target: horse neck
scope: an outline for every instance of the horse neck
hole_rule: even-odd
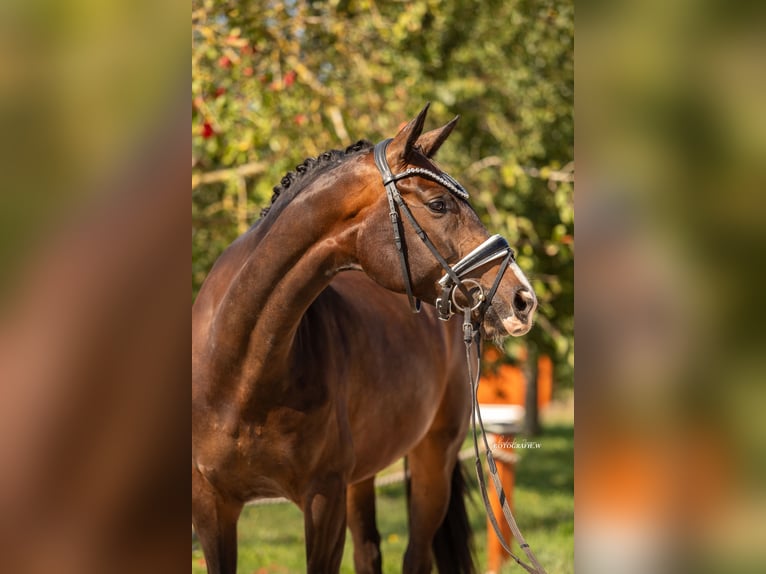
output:
[[[215,346],[214,360],[230,372],[233,365],[237,365],[247,379],[259,379],[270,374],[278,378],[284,373],[297,329],[307,308],[328,284],[338,269],[354,261],[354,221],[352,215],[359,207],[354,205],[358,194],[346,192],[352,184],[350,171],[341,166],[321,176],[298,194],[272,219],[264,220],[241,238],[223,269],[228,283],[211,317],[208,343]]]

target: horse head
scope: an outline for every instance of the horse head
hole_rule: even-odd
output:
[[[365,193],[373,193],[373,208],[368,210],[357,236],[357,261],[368,275],[388,289],[408,293],[412,303],[416,298],[438,306],[444,320],[457,310],[473,309],[474,319],[480,320],[484,337],[521,336],[529,331],[538,302],[529,281],[513,259],[513,252],[503,238],[490,235],[469,203],[467,191],[433,162],[433,157],[455,127],[457,117],[440,128],[423,133],[428,104],[419,115],[400,130],[396,136],[377,145],[374,160],[377,164],[376,183],[365,187]]]

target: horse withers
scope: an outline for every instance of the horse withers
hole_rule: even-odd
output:
[[[472,571],[468,550],[443,541],[465,520],[457,452],[465,434],[470,408],[460,320],[439,321],[433,305],[445,294],[443,276],[452,276],[454,291],[446,294],[456,305],[470,308],[477,290],[480,295],[474,318],[487,338],[527,333],[537,304],[528,281],[510,257],[488,257],[456,274],[457,262],[488,242],[488,234],[466,199],[465,191],[430,160],[454,128],[456,119],[442,127],[422,134],[427,107],[375,153],[367,141],[307,161],[283,179],[266,214],[222,254],[206,279],[192,309],[192,516],[211,574],[236,572],[236,524],[245,501],[283,495],[304,511],[307,572],[331,573],[339,570],[347,523],[355,543],[355,565],[358,572],[380,572],[379,538],[374,521],[373,475],[406,454],[411,468],[410,537],[402,570],[406,573],[430,572],[434,556],[441,571]],[[400,292],[428,304],[423,313],[413,315]]]

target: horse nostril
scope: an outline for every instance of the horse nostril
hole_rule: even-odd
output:
[[[515,293],[513,300],[513,304],[515,311],[521,314],[528,312],[532,305],[534,300],[534,296],[529,290],[522,288]]]

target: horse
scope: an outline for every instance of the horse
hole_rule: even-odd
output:
[[[448,320],[452,304],[475,318],[484,337],[521,336],[530,329],[537,302],[528,280],[512,259],[511,248],[502,263],[486,248],[493,240],[469,204],[465,190],[432,162],[433,157],[452,131],[458,118],[423,134],[428,105],[394,137],[375,146],[366,141],[307,160],[276,187],[272,203],[255,225],[233,242],[219,258],[204,283],[192,308],[192,518],[211,574],[236,573],[236,525],[245,501],[282,495],[303,510],[307,573],[330,573],[339,571],[347,524],[354,540],[354,561],[357,572],[380,572],[379,538],[374,519],[374,474],[407,454],[411,475],[410,532],[402,570],[406,574],[431,572],[434,554],[440,571],[472,571],[471,559],[453,544],[446,539],[466,522],[457,452],[466,431],[471,398],[466,388],[462,324]],[[396,218],[403,211],[408,224]]]

